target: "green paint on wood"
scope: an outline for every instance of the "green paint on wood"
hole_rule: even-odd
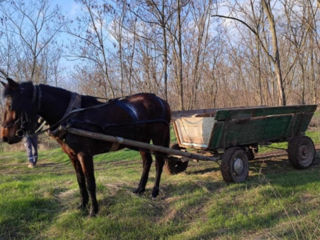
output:
[[[294,136],[303,135],[307,128],[317,106],[315,105],[302,105],[298,106],[270,107],[235,109],[218,110],[215,119],[218,120],[213,128],[212,135],[208,149],[213,150],[221,148],[227,148],[231,146],[247,145],[251,145],[264,143],[285,141]]]
[[[282,114],[294,114],[304,112],[309,112],[313,113],[316,109],[318,105],[296,105],[295,106],[291,106],[269,107],[260,107],[246,108],[242,108],[228,109],[218,110],[214,118],[218,121],[223,121],[233,119],[240,119],[264,116]]]

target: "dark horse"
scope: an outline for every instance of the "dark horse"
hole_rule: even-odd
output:
[[[96,132],[123,137],[147,143],[152,140],[153,144],[169,147],[170,137],[169,127],[170,119],[170,108],[166,101],[150,93],[141,93],[119,99],[110,100],[106,103],[99,102],[95,97],[79,95],[63,89],[45,85],[34,85],[30,82],[18,83],[7,77],[8,83],[3,83],[4,89],[5,108],[1,132],[3,141],[12,144],[20,141],[25,133],[34,133],[34,123],[39,115],[49,124],[51,133],[61,146],[63,150],[70,158],[75,169],[82,199],[80,208],[85,209],[88,203],[90,194],[91,202],[90,216],[94,216],[99,210],[96,198],[96,188],[94,172],[93,156],[100,153],[117,150],[128,146],[121,145],[92,139],[71,134],[66,131],[60,131],[58,125],[70,126]],[[141,179],[135,193],[144,193],[152,160],[150,152],[143,149],[134,149],[140,151],[143,163],[143,169]],[[156,178],[151,197],[156,197],[159,193],[159,186],[165,155],[158,153],[156,157]]]

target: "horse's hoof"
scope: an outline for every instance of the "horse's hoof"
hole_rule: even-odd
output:
[[[145,192],[145,188],[142,188],[138,187],[137,189],[133,191],[133,193],[138,194],[143,194],[141,193]]]
[[[152,198],[156,198],[157,197],[159,193],[159,189],[158,188],[154,188],[152,192]]]
[[[98,207],[97,209],[91,208],[90,212],[89,217],[95,217],[99,210],[98,211]]]
[[[92,218],[92,217],[96,217],[96,213],[94,211],[90,211],[89,217]]]
[[[83,210],[81,211],[86,210],[87,206],[87,204],[81,204],[76,208],[79,210]]]

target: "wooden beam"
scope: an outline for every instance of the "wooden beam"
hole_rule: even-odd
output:
[[[142,149],[146,149],[149,150],[154,153],[159,152],[167,154],[173,156],[180,156],[192,159],[194,159],[206,161],[215,161],[220,160],[220,157],[213,157],[205,156],[198,154],[191,153],[173,149],[157,145],[150,144],[133,140],[120,137],[102,134],[74,128],[66,128],[65,130],[69,133],[98,140],[110,142],[113,142],[128,146],[135,147]]]

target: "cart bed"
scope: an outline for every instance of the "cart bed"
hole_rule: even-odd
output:
[[[273,142],[278,142],[287,141],[295,136],[304,135],[304,134],[318,105],[296,105],[294,106],[268,107],[234,108],[222,109],[207,109],[178,112],[173,112],[173,124],[178,143],[182,147],[192,147],[197,149],[210,150],[226,149],[233,146],[247,146],[261,144],[267,144]]]

